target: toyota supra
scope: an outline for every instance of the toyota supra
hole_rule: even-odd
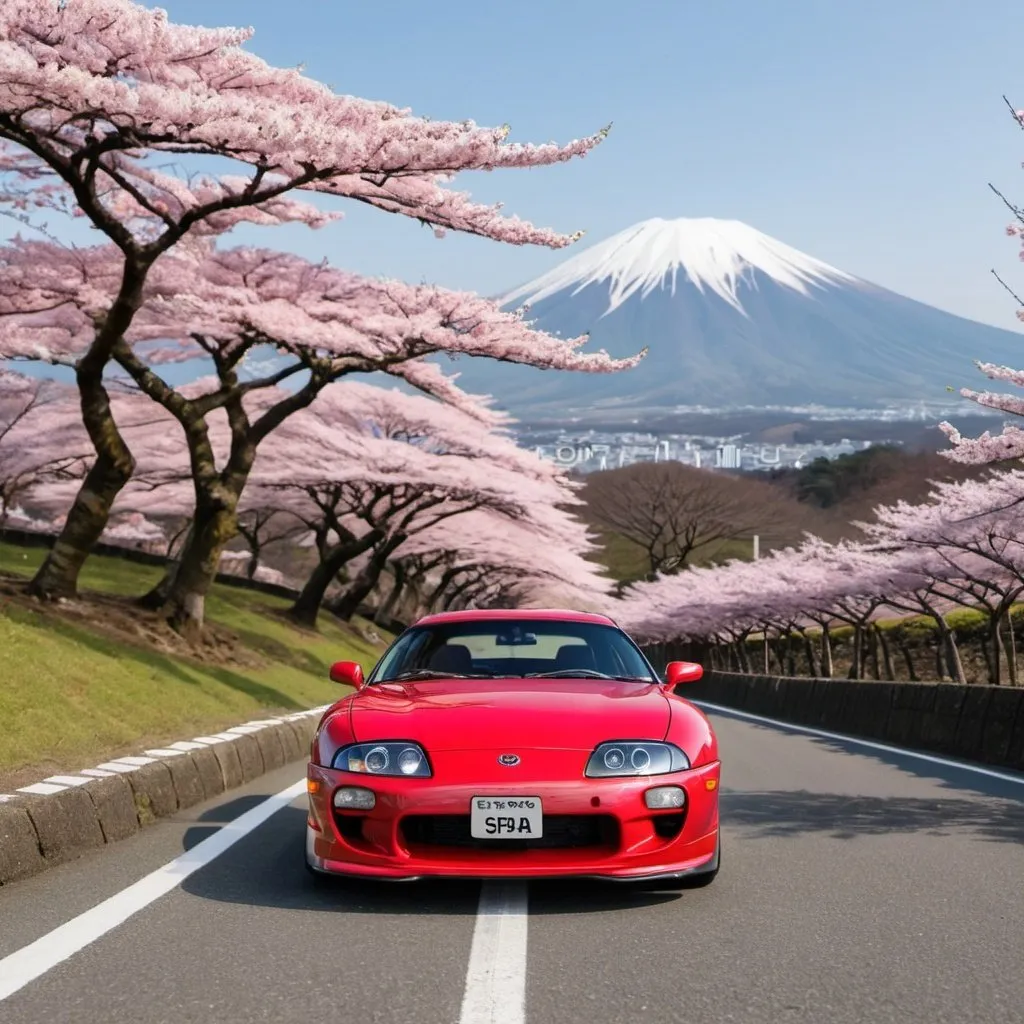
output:
[[[366,678],[358,662],[338,662],[331,667],[331,679],[354,688],[324,712],[313,740],[307,774],[306,867],[315,874],[381,879],[585,877],[686,888],[708,885],[718,873],[721,857],[718,792],[720,768],[716,737],[706,716],[675,689],[702,676],[700,664],[670,661],[661,679],[637,644],[611,619],[599,614],[534,609],[447,612],[425,616],[396,637]]]

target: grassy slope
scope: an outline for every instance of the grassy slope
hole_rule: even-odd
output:
[[[221,729],[268,712],[309,707],[336,699],[340,689],[326,677],[330,662],[343,659],[360,660],[368,670],[382,648],[364,638],[358,628],[346,628],[324,616],[318,633],[294,628],[277,614],[288,602],[273,596],[217,585],[208,601],[208,619],[231,646],[226,655],[194,657],[150,626],[128,607],[83,603],[84,614],[71,615],[8,596],[0,608],[0,789],[61,770],[74,770],[139,748]],[[142,594],[159,579],[159,570],[114,558],[91,557],[82,575],[82,592],[130,597]],[[29,576],[40,563],[46,551],[0,543],[0,574]],[[109,625],[120,616],[118,630]],[[385,642],[391,638],[374,628]]]

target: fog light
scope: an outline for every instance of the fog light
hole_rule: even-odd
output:
[[[650,789],[645,792],[645,804],[650,809],[674,809],[684,807],[686,798],[685,792],[681,787],[673,786],[664,786]]]
[[[342,787],[335,791],[333,802],[335,808],[342,809],[372,810],[375,805],[375,794],[370,790],[358,787]]]

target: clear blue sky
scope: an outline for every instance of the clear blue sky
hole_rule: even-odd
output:
[[[312,0],[163,0],[174,21],[254,26],[251,48],[272,63],[298,65],[341,92],[384,99],[431,117],[512,125],[514,140],[567,140],[614,121],[613,134],[590,158],[553,168],[463,176],[461,186],[537,223],[589,233],[582,246],[650,216],[732,216],[854,274],[949,311],[1005,327],[1017,328],[1012,301],[989,275],[992,266],[1024,288],[1016,244],[1002,233],[1010,217],[987,187],[990,181],[1024,204],[1024,136],[1003,106],[1003,93],[1024,108],[1024,73],[1013,71],[1024,26],[1021,0],[856,0],[633,0],[631,4],[601,0],[392,0],[385,4]],[[317,233],[290,230],[277,243],[355,270],[495,294],[552,267],[565,254],[453,236],[439,241],[417,223],[346,204],[346,220]]]

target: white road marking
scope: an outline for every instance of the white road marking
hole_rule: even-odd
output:
[[[483,882],[471,948],[459,1024],[522,1024],[525,1020],[525,990],[527,953],[528,905],[526,884],[521,882]]]
[[[756,715],[726,706],[718,705],[702,700],[695,700],[694,703],[705,709],[775,726],[797,732],[847,743],[966,771],[1020,785],[1024,785],[1024,774],[1015,774],[1001,771],[966,762],[954,760],[909,749],[880,743],[845,734],[836,733]]]
[[[86,947],[176,887],[191,874],[210,863],[229,848],[306,791],[306,780],[302,779],[244,813],[192,848],[123,890],[62,925],[35,941],[0,960],[0,1002]]]

